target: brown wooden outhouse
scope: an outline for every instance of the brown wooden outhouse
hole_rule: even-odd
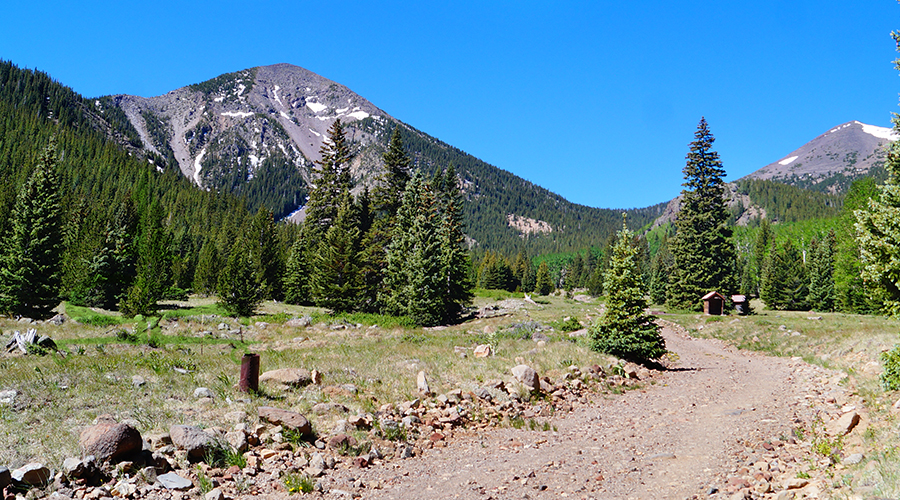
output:
[[[704,314],[709,315],[722,315],[724,310],[725,297],[714,290],[703,297],[704,305]]]
[[[748,315],[750,312],[750,306],[749,299],[744,295],[732,295],[731,299],[734,305],[736,312],[740,315]]]

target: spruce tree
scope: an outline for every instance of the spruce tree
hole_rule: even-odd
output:
[[[806,301],[809,293],[809,280],[803,257],[799,249],[788,239],[780,245],[773,244],[765,262],[760,288],[760,297],[768,308],[780,310],[807,310],[808,306]]]
[[[172,270],[171,237],[165,230],[163,223],[164,212],[158,201],[154,200],[147,211],[142,220],[138,249],[138,257],[135,280],[121,306],[121,311],[127,316],[155,314],[157,308],[157,302],[164,298],[172,284]]]
[[[653,258],[651,266],[650,275],[649,294],[653,303],[658,304],[665,304],[668,297],[669,283],[670,275],[674,266],[674,258],[669,248],[668,237],[664,235],[656,254]]]
[[[218,287],[219,303],[233,316],[252,316],[265,294],[264,284],[260,282],[260,275],[257,267],[259,247],[256,241],[241,236],[232,246],[226,265],[219,277]]]
[[[549,271],[549,268],[546,261],[542,261],[536,272],[536,282],[534,291],[539,295],[548,295],[554,292],[555,286]]]
[[[333,224],[326,231],[316,254],[310,279],[310,288],[316,305],[327,308],[334,313],[350,312],[356,309],[360,288],[358,262],[359,231],[357,225],[357,217],[349,191],[344,193]]]
[[[441,189],[438,193],[438,208],[440,212],[439,243],[441,258],[440,279],[442,286],[443,310],[441,319],[445,322],[452,322],[457,320],[467,305],[471,303],[473,296],[472,290],[473,285],[469,278],[470,261],[468,251],[465,245],[462,196],[459,190],[459,181],[454,167],[450,165],[445,171]]]
[[[305,242],[302,238],[298,238],[292,246],[289,255],[285,268],[285,273],[283,282],[284,298],[285,302],[292,304],[307,305],[312,305],[309,281],[310,267],[305,249]]]
[[[310,226],[309,231],[313,241],[318,241],[335,221],[340,204],[352,187],[350,172],[350,151],[340,119],[336,119],[328,131],[328,139],[324,141],[320,151],[320,160],[316,162],[317,166],[313,177],[314,188],[311,190],[306,208],[307,216],[304,223]]]
[[[873,178],[864,178],[853,182],[845,196],[841,214],[837,221],[836,234],[835,268],[834,272],[836,307],[841,313],[870,314],[878,312],[881,304],[878,300],[880,293],[876,293],[862,280],[862,264],[860,253],[860,247],[857,243],[855,228],[856,219],[855,211],[867,208],[870,198],[877,197],[877,187]]]
[[[62,240],[62,226],[59,187],[56,173],[57,157],[55,140],[52,140],[41,155],[37,165],[19,192],[12,214],[11,229],[4,243],[4,252],[0,259],[0,310],[8,313],[44,319],[59,302],[61,278]]]
[[[200,250],[194,276],[193,288],[197,294],[208,296],[215,294],[217,289],[221,265],[220,259],[216,242],[212,237],[205,241]]]
[[[251,241],[256,247],[253,253],[257,280],[261,284],[263,297],[278,300],[283,300],[282,281],[284,273],[284,260],[278,238],[276,226],[272,212],[263,207],[259,209],[251,221],[249,234]]]
[[[665,342],[659,332],[659,326],[654,323],[655,317],[646,313],[647,303],[645,297],[647,290],[640,267],[640,251],[633,241],[633,235],[624,224],[616,244],[613,248],[608,270],[605,274],[604,287],[607,295],[606,308],[601,317],[588,329],[594,350],[611,354],[624,359],[640,362],[657,359],[666,353]]]
[[[671,243],[671,248],[675,263],[667,304],[677,309],[698,310],[702,308],[701,298],[710,291],[717,291],[727,297],[736,292],[736,251],[730,239],[731,231],[727,224],[729,216],[724,199],[724,171],[718,153],[712,150],[714,139],[705,119],[701,119],[684,168],[685,181],[680,210],[675,221],[676,233]]]
[[[813,239],[810,245],[808,272],[810,281],[809,288],[808,304],[813,310],[829,312],[834,310],[835,299],[834,266],[835,233],[832,229],[825,238],[820,241]]]

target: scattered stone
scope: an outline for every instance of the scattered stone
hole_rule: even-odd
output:
[[[312,321],[310,316],[304,316],[300,318],[293,318],[284,323],[286,327],[299,328],[303,328],[311,326]]]
[[[67,319],[65,315],[60,313],[61,314],[57,314],[48,320],[48,324],[49,323],[56,326],[60,326],[65,323]]]
[[[855,465],[861,463],[864,458],[864,455],[860,453],[850,455],[842,460],[842,464],[846,466]]]
[[[430,388],[424,371],[420,371],[417,376],[417,388],[420,393],[426,396],[429,396],[433,394]]]
[[[312,376],[308,370],[296,368],[284,368],[282,369],[270,370],[259,376],[259,384],[268,383],[278,384],[286,388],[302,387],[308,385],[313,382]]]
[[[790,490],[799,489],[804,487],[808,485],[809,481],[805,479],[801,478],[789,478],[785,483],[785,489]]]
[[[242,431],[233,431],[225,434],[224,439],[233,449],[239,453],[244,453],[249,448],[249,444],[246,433]]]
[[[190,489],[193,487],[193,483],[188,479],[181,476],[173,472],[169,472],[158,476],[157,481],[160,485],[166,489],[172,490],[185,491]]]
[[[355,447],[358,443],[354,437],[341,433],[335,435],[328,439],[327,446],[332,449],[339,449],[343,447]]]
[[[342,404],[338,403],[317,403],[312,407],[311,411],[317,415],[325,415],[331,413],[336,413],[340,414],[349,412],[348,408]]]
[[[326,464],[324,458],[322,454],[317,452],[310,457],[309,464],[306,470],[307,474],[313,477],[317,477],[322,475],[326,468]]]
[[[96,424],[83,430],[80,435],[79,444],[86,455],[94,455],[99,462],[116,462],[130,455],[140,452],[143,447],[143,441],[141,435],[133,426],[117,422],[111,415],[103,415],[97,419]]]
[[[214,398],[213,392],[209,389],[205,387],[199,387],[194,390],[193,395],[194,399],[206,398],[210,398],[210,399]]]
[[[259,418],[272,423],[276,425],[280,425],[305,435],[312,435],[312,427],[308,420],[302,415],[298,413],[273,407],[263,406],[258,408],[258,412]]]
[[[854,411],[850,411],[828,425],[827,430],[830,435],[835,436],[842,436],[847,434],[857,426],[860,420],[858,413]]]
[[[142,376],[138,375],[134,375],[132,378],[132,386],[136,388],[140,387],[146,384],[146,381]]]
[[[511,369],[512,374],[516,380],[524,385],[528,389],[533,392],[540,390],[540,379],[537,372],[529,366],[523,364],[519,364]]]
[[[187,458],[194,461],[202,459],[206,453],[210,446],[214,444],[214,438],[209,434],[198,427],[194,426],[180,425],[172,425],[169,430],[170,437],[174,445],[179,448],[187,451]]]
[[[19,394],[17,390],[12,389],[10,390],[6,390],[0,391],[0,404],[12,406],[14,404],[16,396]]]
[[[368,467],[369,463],[369,461],[368,457],[362,456],[356,456],[353,461],[353,465],[357,468],[364,468]]]
[[[539,331],[535,331],[532,335],[532,341],[537,342],[549,342],[550,338],[546,335],[543,333]]]
[[[113,487],[112,492],[114,496],[123,497],[129,497],[135,494],[137,490],[137,486],[135,484],[125,481],[120,481]]]
[[[210,491],[204,496],[204,500],[224,500],[225,496],[223,492],[220,488],[215,488]]]
[[[487,344],[481,344],[476,346],[473,352],[475,357],[476,358],[480,358],[491,357],[493,354],[493,349],[491,345]]]
[[[224,417],[226,421],[232,423],[236,424],[246,422],[248,415],[245,411],[241,410],[236,410],[238,411],[233,411],[225,414]]]
[[[11,472],[11,478],[14,483],[23,485],[44,487],[50,484],[52,477],[49,469],[42,464],[38,463],[29,463]]]

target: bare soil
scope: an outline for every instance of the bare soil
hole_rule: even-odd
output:
[[[452,438],[410,460],[392,460],[367,469],[347,468],[332,476],[331,495],[343,489],[366,498],[404,499],[597,498],[698,498],[715,497],[778,498],[818,497],[827,488],[825,479],[817,478],[817,463],[825,470],[827,464],[805,444],[792,436],[795,429],[809,429],[816,421],[823,425],[847,409],[853,396],[841,374],[806,364],[798,359],[782,359],[734,349],[717,340],[691,338],[673,324],[662,329],[669,350],[676,352],[679,360],[667,371],[655,373],[652,383],[620,395],[596,396],[577,405],[573,412],[553,418],[555,431],[531,431],[508,428],[456,432]],[[811,479],[797,482],[797,475]]]

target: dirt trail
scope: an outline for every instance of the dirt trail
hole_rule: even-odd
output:
[[[843,392],[842,387],[821,387],[823,369],[806,365],[800,361],[769,357],[730,348],[718,340],[694,339],[669,327],[663,329],[668,348],[680,357],[676,368],[655,377],[657,383],[622,395],[600,396],[566,416],[552,420],[558,432],[539,432],[503,429],[459,436],[446,447],[428,450],[418,459],[395,461],[359,473],[362,481],[379,481],[381,488],[364,492],[364,498],[408,499],[569,498],[687,498],[707,495],[711,488],[724,489],[727,477],[747,462],[746,444],[786,438],[809,409],[809,393]]]

